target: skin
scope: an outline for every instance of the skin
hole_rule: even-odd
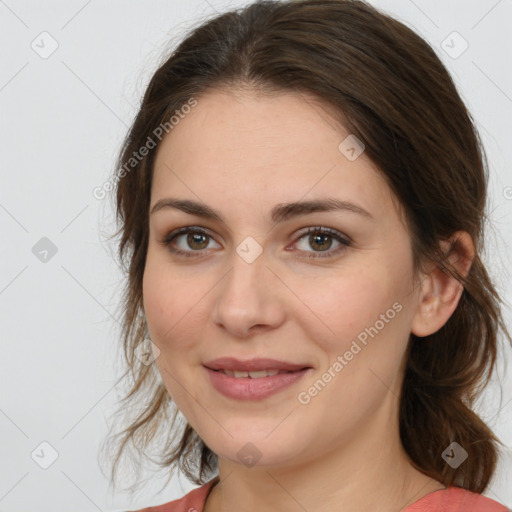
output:
[[[203,202],[220,213],[225,222],[198,217],[174,208],[163,208],[150,215],[150,235],[143,284],[144,309],[152,341],[161,351],[155,362],[171,397],[205,443],[218,455],[220,481],[209,494],[204,511],[297,511],[398,511],[444,485],[418,472],[400,444],[398,425],[399,396],[409,335],[425,336],[438,330],[454,311],[463,287],[432,266],[427,274],[414,275],[410,235],[391,192],[375,165],[363,153],[352,162],[337,148],[349,133],[329,115],[328,109],[313,97],[290,92],[264,96],[250,89],[239,92],[215,90],[197,98],[198,104],[161,142],[155,162],[150,211],[159,200],[171,197]],[[202,363],[220,356],[273,358],[314,367],[303,380],[264,400],[246,401],[228,399],[213,389]],[[296,396],[309,388],[348,350],[358,334],[374,324],[397,302],[402,308],[307,405],[300,404]],[[280,203],[333,197],[356,204],[368,212],[371,217],[348,211],[327,211],[304,214],[272,226],[269,210]],[[459,243],[452,260],[463,273],[469,270],[474,249],[467,233],[457,232]],[[186,226],[203,226],[210,235],[195,242],[183,234],[167,246],[162,242],[170,232]],[[304,232],[305,227],[330,227],[353,241],[346,247],[331,236],[316,241]],[[235,250],[250,235],[262,248],[261,256],[249,264]],[[250,441],[261,452],[258,462],[249,468],[236,455]],[[198,254],[188,257],[171,252],[171,247]]]

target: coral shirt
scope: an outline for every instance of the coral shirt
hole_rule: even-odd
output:
[[[508,508],[496,501],[482,495],[468,491],[458,487],[448,487],[447,489],[443,489],[431,492],[401,511],[402,512],[511,512]],[[217,476],[200,487],[193,490],[181,498],[162,505],[146,508],[134,512],[202,512],[207,497],[212,487],[219,481]]]

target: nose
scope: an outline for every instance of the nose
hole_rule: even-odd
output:
[[[279,327],[285,320],[286,288],[276,274],[268,265],[263,252],[256,260],[249,263],[235,252],[230,261],[231,267],[214,290],[217,295],[212,314],[214,323],[237,338],[247,338],[255,332],[262,332]]]

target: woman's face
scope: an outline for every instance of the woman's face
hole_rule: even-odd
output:
[[[240,96],[215,91],[197,98],[197,104],[162,140],[155,163],[150,210],[161,204],[150,216],[150,234],[143,284],[144,309],[152,341],[161,351],[155,362],[169,393],[190,424],[210,448],[222,458],[248,465],[293,465],[342,448],[364,432],[371,432],[376,443],[388,438],[394,427],[401,383],[403,358],[418,303],[418,290],[413,281],[411,241],[387,185],[365,153],[329,115],[313,97],[289,93],[266,97],[248,93]],[[205,368],[213,359],[228,357],[244,361],[265,357],[311,369],[290,375],[264,377],[260,383],[249,377],[233,377]],[[276,210],[286,204],[336,200],[341,209],[291,208]],[[203,212],[189,210],[164,203],[170,199],[200,203]],[[165,245],[177,229],[199,227],[207,234],[181,233]],[[288,385],[269,394],[267,390],[289,378]],[[222,391],[212,384],[212,376],[224,386]],[[219,217],[204,215],[206,207]]]

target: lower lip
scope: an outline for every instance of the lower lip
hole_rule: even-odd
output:
[[[206,368],[215,389],[228,398],[244,400],[256,400],[263,399],[279,392],[295,383],[304,377],[312,368],[255,379],[249,378],[237,378],[229,376],[222,372],[213,370]]]

